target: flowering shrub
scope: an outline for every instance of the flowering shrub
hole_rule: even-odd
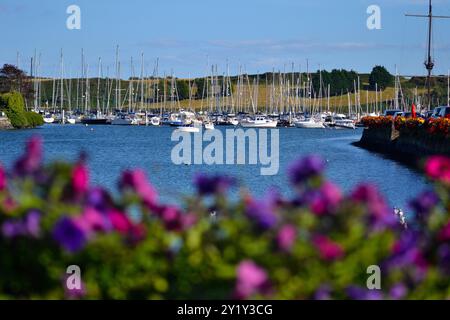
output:
[[[366,116],[361,119],[361,121],[364,125],[365,127],[370,128],[391,128],[393,121],[393,117],[391,116]]]
[[[449,137],[450,135],[450,119],[446,118],[438,118],[436,119],[429,119],[425,124],[425,128],[429,134],[434,135],[445,137]]]
[[[425,122],[425,119],[421,118],[414,118],[396,117],[395,121],[394,122],[395,128],[400,131],[415,132],[416,132],[421,129]]]
[[[84,156],[74,164],[59,162],[43,165],[40,139],[35,138],[28,142],[25,153],[9,171],[0,166],[0,298],[83,298],[87,299],[228,298],[325,299],[355,299],[450,298],[448,276],[450,269],[450,159],[437,156],[428,160],[425,171],[435,183],[435,187],[411,201],[412,216],[408,221],[408,229],[401,225],[375,186],[368,184],[358,185],[347,195],[323,177],[324,161],[314,156],[301,159],[290,167],[289,176],[296,195],[288,198],[271,189],[261,200],[242,190],[240,200],[231,203],[226,196],[227,189],[236,186],[236,181],[227,177],[196,176],[194,182],[198,193],[186,199],[184,207],[163,204],[143,172],[138,170],[124,172],[118,184],[119,193],[113,195],[102,188],[91,186]],[[66,267],[77,264],[82,270],[82,287],[78,290],[70,290],[65,287]],[[367,290],[367,268],[372,265],[381,266],[381,290]]]

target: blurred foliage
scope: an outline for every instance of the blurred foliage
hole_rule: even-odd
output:
[[[198,193],[185,199],[183,208],[160,203],[156,192],[141,170],[125,171],[119,181],[119,193],[114,197],[102,188],[91,186],[84,158],[74,164],[59,162],[43,165],[39,139],[35,138],[29,142],[25,153],[9,171],[0,166],[0,298],[39,298],[50,299],[73,298],[98,299],[217,299],[238,298],[313,299],[450,299],[450,284],[448,280],[450,263],[450,159],[442,157],[430,159],[424,168],[436,185],[433,189],[411,201],[411,214],[402,225],[374,186],[364,183],[345,195],[323,176],[324,162],[318,157],[301,158],[288,170],[291,183],[296,192],[291,199],[271,190],[263,199],[256,199],[243,189],[238,201],[230,201],[225,192],[237,182],[229,178],[200,176],[194,181]],[[65,288],[66,269],[70,264],[81,267],[82,289],[75,293]],[[367,267],[377,264],[381,269],[381,289],[368,291],[366,284],[368,278]]]

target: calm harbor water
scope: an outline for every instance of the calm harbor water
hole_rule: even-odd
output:
[[[46,125],[38,129],[18,131],[0,131],[0,162],[7,166],[11,166],[13,162],[22,152],[25,141],[32,135],[40,135],[44,140],[45,156],[46,162],[55,159],[74,160],[81,151],[86,151],[89,157],[89,164],[93,183],[107,186],[110,190],[114,190],[121,171],[127,168],[143,168],[166,202],[180,202],[182,196],[193,192],[192,179],[197,172],[220,173],[234,176],[255,195],[263,196],[266,190],[273,186],[286,193],[292,192],[287,182],[287,167],[294,160],[300,156],[313,153],[318,154],[328,161],[326,176],[346,190],[360,182],[367,181],[377,184],[392,206],[399,206],[406,209],[407,200],[425,189],[427,182],[421,174],[394,161],[353,146],[351,142],[359,140],[362,130],[336,130],[280,129],[280,167],[279,174],[274,176],[260,176],[260,166],[250,165],[217,166],[197,165],[174,165],[171,160],[171,152],[176,143],[171,141],[172,128],[168,127],[120,126],[74,126]]]

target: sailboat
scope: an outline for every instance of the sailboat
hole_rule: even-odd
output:
[[[314,118],[306,118],[308,119],[300,120],[299,120],[294,123],[297,128],[312,129],[321,129],[325,128],[325,126],[323,122]]]

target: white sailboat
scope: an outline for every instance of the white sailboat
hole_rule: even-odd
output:
[[[176,130],[183,132],[194,133],[199,133],[202,126],[202,123],[196,120],[194,120],[193,122],[192,120],[192,124],[179,126]]]
[[[325,128],[325,127],[324,123],[320,120],[317,120],[313,118],[307,118],[309,119],[302,120],[295,122],[295,126],[298,128],[313,129],[321,129]]]
[[[55,119],[52,114],[48,113],[44,115],[43,119],[46,124],[50,124],[54,123]]]

